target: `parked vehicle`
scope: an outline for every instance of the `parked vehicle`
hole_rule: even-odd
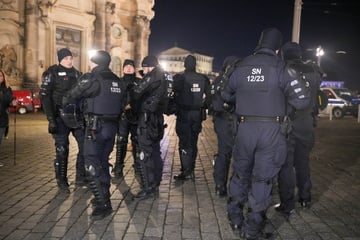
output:
[[[328,98],[328,104],[326,108],[319,113],[322,114],[328,114],[332,113],[333,117],[337,119],[339,119],[346,115],[351,115],[355,117],[359,116],[358,115],[358,106],[360,103],[360,98],[359,98],[352,93],[349,89],[345,88],[326,87],[322,87],[321,90],[325,93]]]
[[[38,91],[24,90],[13,90],[13,94],[15,97],[17,101],[17,106],[14,108],[10,108],[10,111],[15,111],[19,113],[20,114],[24,114],[28,112],[35,111],[37,111],[41,109],[41,103]]]

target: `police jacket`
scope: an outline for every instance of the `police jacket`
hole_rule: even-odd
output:
[[[184,73],[180,74],[176,74],[174,77],[173,88],[175,94],[176,108],[178,110],[199,110],[202,108],[207,108],[211,103],[211,89],[210,82],[208,77],[195,71],[195,65],[191,68],[185,69]]]
[[[0,85],[0,127],[7,127],[9,123],[9,117],[8,108],[10,107],[12,100],[13,102],[14,97],[12,94],[12,89],[9,87],[7,87]]]
[[[310,93],[310,102],[307,107],[301,110],[299,110],[295,111],[299,114],[303,114],[310,115],[314,112],[316,105],[316,101],[317,93],[320,88],[321,81],[322,81],[320,72],[317,70],[313,63],[310,63],[306,64],[300,59],[295,59],[287,62],[289,68],[294,69],[302,80],[308,86]]]
[[[124,75],[121,79],[121,81],[123,81],[126,87],[126,97],[124,102],[125,106],[128,104],[135,108],[139,103],[136,102],[134,98],[134,88],[140,84],[141,79],[135,76],[137,75],[133,74],[124,74]]]
[[[43,73],[42,78],[42,82],[40,91],[40,95],[44,111],[46,114],[48,119],[54,119],[60,113],[58,112],[62,105],[62,98],[68,90],[69,90],[76,84],[78,77],[80,77],[81,73],[73,67],[71,68],[66,68],[59,64],[60,65],[54,65],[50,67]]]
[[[146,74],[137,86],[134,86],[134,100],[140,104],[137,106],[138,112],[147,113],[164,113],[167,107],[166,105],[167,91],[167,81],[165,77],[165,73],[159,66],[156,67],[150,72]]]
[[[137,101],[134,97],[134,88],[140,84],[141,78],[137,78],[135,74],[124,74],[124,76],[120,79],[125,83],[126,89],[126,95],[124,103],[124,107],[129,104],[130,104],[131,108],[126,110],[125,111],[125,115],[127,120],[134,122],[136,121],[139,109],[139,107],[141,103]]]
[[[320,87],[321,81],[321,75],[316,66],[311,63],[307,64],[303,63],[301,59],[295,59],[287,61],[287,63],[289,68],[296,70],[298,74],[300,79],[309,87],[310,93],[310,102],[307,107],[300,110],[293,109],[290,113],[290,117],[292,121],[293,129],[292,133],[299,138],[306,139],[304,140],[311,138],[315,120],[314,118],[316,114],[313,113],[317,111],[316,107],[317,95],[318,91]]]
[[[213,111],[218,112],[225,112],[231,109],[235,106],[229,106],[229,104],[225,102],[221,95],[221,94],[231,75],[233,73],[240,61],[240,59],[236,57],[232,56],[225,58],[224,63],[222,69],[218,77],[217,76],[211,85],[211,106]]]
[[[108,67],[100,66],[96,66],[92,71],[81,76],[76,86],[67,92],[63,100],[63,104],[72,103],[83,99],[84,103],[83,111],[85,115],[96,115],[111,118],[118,118],[122,112],[126,95],[126,86]]]
[[[236,114],[240,116],[251,116],[270,117],[285,116],[287,102],[296,109],[306,108],[309,102],[309,93],[305,85],[292,70],[287,68],[285,64],[276,54],[274,50],[266,48],[260,48],[254,54],[243,59],[237,68],[231,76],[227,86],[222,94],[223,98],[227,101],[236,101]]]

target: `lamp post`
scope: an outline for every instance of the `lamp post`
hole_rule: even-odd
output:
[[[301,14],[302,4],[303,4],[302,0],[295,0],[294,5],[294,11],[293,22],[292,37],[292,41],[298,43],[299,43],[300,35]]]

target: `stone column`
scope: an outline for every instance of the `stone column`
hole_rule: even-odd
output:
[[[141,62],[144,57],[148,55],[148,43],[150,32],[150,20],[145,16],[144,16],[139,15],[134,17],[135,35],[136,36],[135,41],[134,58],[135,64],[138,68],[141,64]]]
[[[95,24],[94,45],[94,48],[99,49],[105,49],[106,45],[106,25],[105,27],[106,21],[106,17],[105,4],[106,4],[104,0],[98,0],[96,1],[95,2],[95,13],[96,17]]]
[[[43,65],[43,62],[40,62],[38,58],[38,10],[36,0],[26,0],[25,4],[25,43],[24,41],[25,47],[25,70],[23,86],[25,88],[38,88],[37,80],[38,74],[38,69],[39,65]]]
[[[109,52],[110,52],[111,48],[111,27],[113,23],[112,21],[113,15],[115,12],[115,4],[111,2],[107,1],[105,7],[106,12],[105,21],[105,50]]]

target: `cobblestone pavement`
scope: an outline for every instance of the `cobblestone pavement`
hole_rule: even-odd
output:
[[[0,239],[90,239],[167,239],[171,240],[182,239],[242,239],[234,233],[229,226],[226,214],[226,199],[215,196],[212,164],[213,156],[216,152],[216,137],[213,131],[211,117],[203,123],[203,130],[199,138],[199,154],[195,169],[196,180],[181,184],[174,182],[173,175],[178,173],[180,166],[179,157],[177,149],[178,141],[174,128],[174,117],[166,117],[168,125],[165,136],[161,144],[164,161],[164,172],[159,195],[156,199],[148,199],[137,203],[131,201],[132,193],[139,191],[139,186],[134,177],[132,166],[133,161],[129,151],[126,160],[124,181],[113,180],[111,188],[111,199],[114,211],[111,215],[100,221],[94,222],[90,221],[92,194],[85,188],[75,188],[74,183],[75,176],[74,167],[76,154],[75,141],[71,138],[70,162],[68,175],[71,182],[71,192],[68,196],[58,192],[53,170],[54,148],[54,141],[47,132],[47,122],[42,112],[16,116],[16,126],[14,126],[14,114],[11,115],[9,139],[3,141],[0,151],[0,161],[6,165],[0,168]],[[266,229],[274,233],[273,239],[283,239],[287,240],[298,239],[351,240],[360,239],[360,124],[353,118],[330,121],[324,118],[319,119],[316,145],[311,157],[313,188],[313,201],[311,209],[296,208],[296,213],[287,220],[271,207],[267,214],[269,219]],[[274,188],[273,204],[278,203],[277,188]],[[114,162],[114,154],[109,161]],[[16,144],[14,148],[14,137]]]

